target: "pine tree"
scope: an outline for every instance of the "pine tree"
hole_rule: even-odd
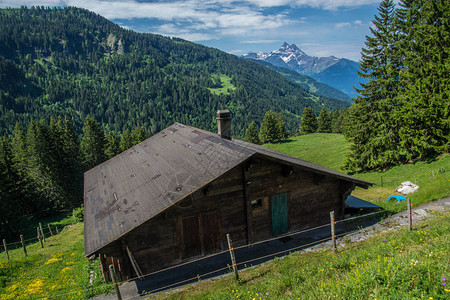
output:
[[[16,180],[18,177],[13,165],[11,148],[8,139],[5,137],[1,137],[0,140],[0,234],[4,237],[10,236],[12,234],[16,234],[19,227],[20,219],[21,206],[24,197],[19,186],[17,185]]]
[[[40,121],[31,121],[28,127],[26,139],[28,156],[29,156],[28,162],[29,166],[28,175],[41,198],[35,202],[34,210],[44,214],[54,210],[60,204],[61,198],[61,192],[59,183],[54,179],[58,177],[55,173],[55,157],[54,148],[51,132],[49,126],[42,120]]]
[[[112,132],[111,131],[106,134],[105,139],[106,142],[105,151],[106,158],[109,159],[119,154],[120,150],[119,142],[116,135]]]
[[[323,107],[319,115],[318,120],[318,132],[327,133],[331,133],[332,131],[331,115],[330,114],[326,109],[327,108]]]
[[[58,120],[62,129],[62,134],[61,138],[62,146],[63,160],[61,165],[63,169],[62,182],[62,186],[64,193],[64,197],[67,201],[66,205],[72,207],[78,206],[82,203],[83,191],[83,172],[82,159],[80,149],[80,142],[73,126],[69,119],[65,116],[64,120],[60,119]]]
[[[87,170],[105,161],[106,159],[104,148],[105,146],[105,138],[104,133],[100,127],[97,123],[92,117],[88,116],[85,121],[83,129],[83,135],[82,140],[80,146],[83,157],[83,161]]]
[[[339,110],[332,112],[332,133],[337,133],[339,134],[343,132],[344,131],[343,126],[344,128],[345,121],[347,117],[347,110]]]
[[[267,112],[266,113],[263,119],[260,129],[259,138],[262,143],[273,143],[279,140],[280,129],[279,124],[279,120],[277,114],[271,110]]]
[[[403,151],[407,160],[431,158],[440,153],[449,152],[449,97],[450,75],[450,2],[442,0],[420,1],[410,1],[401,1],[399,13],[399,30],[401,34],[400,43],[405,67],[400,77],[402,89],[398,98],[399,106],[398,116],[403,125],[399,131]]]
[[[145,140],[149,137],[147,132],[144,127],[140,126],[136,126],[131,132],[132,139],[133,141],[133,145],[139,144],[140,143]]]
[[[122,133],[122,134],[119,145],[120,152],[126,151],[127,150],[135,145],[134,142],[133,136],[132,135],[128,130],[124,130]]]
[[[349,109],[348,124],[344,133],[346,137],[352,144],[350,148],[351,152],[347,161],[347,167],[353,170],[364,170],[389,166],[400,160],[401,153],[398,149],[399,140],[398,133],[400,124],[398,118],[394,117],[397,104],[397,96],[399,88],[398,79],[401,66],[401,59],[396,48],[395,6],[392,0],[383,0],[378,9],[379,13],[373,22],[374,26],[370,28],[372,35],[366,37],[366,48],[362,48],[362,55],[359,76],[370,80],[367,84],[361,84],[361,88],[357,90],[360,94]]]
[[[277,115],[278,123],[278,140],[282,140],[287,138],[287,133],[285,124],[284,119],[284,117],[282,113],[278,113]]]
[[[260,141],[257,127],[255,121],[252,121],[252,122],[249,126],[246,131],[244,140],[250,143],[256,144],[260,144]]]
[[[304,135],[307,134],[313,133],[317,131],[318,125],[317,118],[313,111],[311,107],[306,107],[303,111],[300,127],[300,134]]]

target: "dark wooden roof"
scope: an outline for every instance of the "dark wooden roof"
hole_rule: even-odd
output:
[[[257,153],[264,156],[307,169],[314,172],[334,176],[354,183],[359,186],[368,187],[371,183],[260,146],[237,140],[226,140],[213,133],[176,123],[139,144],[88,171],[84,175],[85,255],[89,256],[184,198],[222,175],[229,170],[245,161]]]

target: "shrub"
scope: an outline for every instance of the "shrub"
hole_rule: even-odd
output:
[[[82,205],[81,207],[73,209],[72,214],[72,218],[75,224],[76,223],[83,222],[84,218],[84,208]]]

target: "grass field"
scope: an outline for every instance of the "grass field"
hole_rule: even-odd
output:
[[[376,184],[367,190],[358,188],[351,194],[355,196],[372,202],[385,208],[393,212],[397,212],[405,209],[406,205],[404,202],[399,203],[393,202],[386,203],[387,199],[392,195],[399,195],[395,190],[402,182],[407,181],[416,182],[420,189],[415,193],[409,196],[413,205],[418,205],[450,195],[450,156],[447,154],[432,162],[420,162],[394,167],[384,171],[377,171],[353,174],[355,177],[369,181]],[[317,133],[308,135],[293,137],[288,140],[278,144],[267,144],[263,146],[306,160],[313,162],[337,171],[344,172],[342,168],[345,162],[345,157],[348,151],[349,144],[342,135],[334,134]]]
[[[391,232],[381,233],[363,242],[347,246],[336,255],[330,250],[312,253],[293,253],[285,257],[240,273],[241,281],[237,282],[232,275],[213,281],[205,281],[172,293],[157,295],[155,299],[450,299],[450,261],[448,244],[450,239],[450,213],[446,212],[415,226],[414,231],[408,232],[405,228]]]
[[[231,83],[231,78],[225,75],[221,74],[219,77],[222,84],[223,85],[219,88],[209,88],[209,89],[213,94],[218,95],[225,94],[229,94],[229,90],[233,90],[237,88]]]
[[[348,246],[340,253],[336,255],[328,251],[317,253],[295,253],[258,267],[241,272],[242,281],[236,282],[231,275],[218,280],[202,282],[174,293],[157,295],[161,299],[379,299],[450,299],[450,258],[448,254],[450,237],[450,213],[448,212],[416,225],[414,232],[407,232],[403,229],[379,235],[364,242]],[[112,285],[103,283],[98,261],[91,263],[84,256],[83,223],[68,226],[58,235],[48,238],[42,250],[38,242],[27,247],[29,256],[25,258],[21,248],[9,252],[12,259],[7,261],[4,252],[0,253],[0,299],[37,299],[51,297],[58,299],[83,299],[112,290]],[[431,163],[418,163],[395,167],[383,172],[370,172],[353,175],[377,184],[367,190],[357,189],[353,194],[361,198],[374,202],[393,212],[404,210],[407,204],[394,202],[385,203],[388,196],[397,193],[393,190],[403,181],[416,179],[420,189],[410,196],[414,206],[450,195],[450,157],[446,155]],[[313,134],[305,136],[294,137],[282,143],[264,146],[341,171],[345,158],[348,144],[341,135],[329,134]],[[64,213],[44,222],[62,226],[71,223],[70,214]],[[89,282],[91,273],[95,275],[91,286]],[[35,224],[37,220],[29,220],[30,224]]]
[[[38,242],[27,246],[28,257],[25,257],[22,248],[17,249],[9,252],[11,259],[7,260],[4,252],[1,253],[0,266],[0,299],[37,299],[49,297],[55,297],[59,299],[84,299],[96,294],[112,290],[110,285],[104,284],[98,261],[91,263],[84,256],[83,223],[67,226],[60,234],[47,238],[43,249]],[[94,276],[91,287],[89,283],[91,271]]]

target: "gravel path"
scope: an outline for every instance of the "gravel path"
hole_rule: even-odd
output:
[[[394,230],[402,226],[408,226],[408,213],[405,211],[393,215],[386,219],[374,225],[364,228],[357,232],[346,235],[337,240],[337,247],[339,248],[344,247],[348,243],[353,243],[365,240],[372,236],[380,233]],[[433,212],[450,210],[450,196],[437,201],[427,203],[412,209],[412,219],[413,225],[418,222],[433,216]],[[331,240],[323,243],[304,250],[302,252],[320,251],[331,248]]]

